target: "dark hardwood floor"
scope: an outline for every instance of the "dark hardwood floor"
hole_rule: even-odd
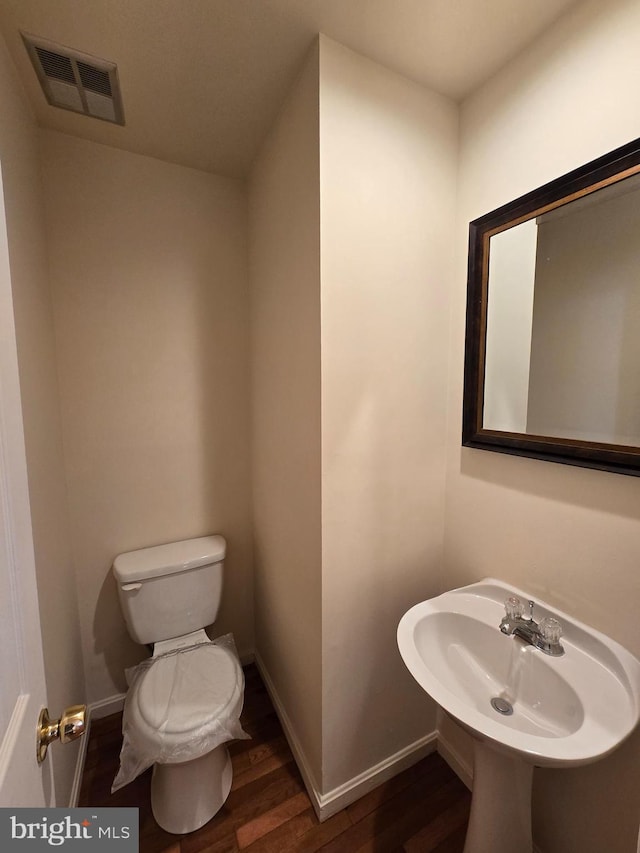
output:
[[[79,806],[138,806],[140,811],[140,853],[310,853],[317,850],[326,853],[462,853],[469,811],[470,793],[436,752],[325,821],[319,824],[278,720],[255,666],[245,668],[246,687],[242,724],[252,740],[236,742],[230,746],[234,774],[232,790],[222,810],[200,830],[185,836],[170,835],[158,827],[151,814],[149,791],[151,770],[111,796],[110,787],[117,769],[121,739],[121,714],[92,722]]]

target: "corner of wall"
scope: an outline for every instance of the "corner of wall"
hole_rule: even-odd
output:
[[[311,791],[317,790],[322,778],[321,741],[321,595],[320,474],[320,320],[318,46],[315,42],[253,166],[250,183],[250,259],[252,338],[252,450],[256,617],[256,656]]]

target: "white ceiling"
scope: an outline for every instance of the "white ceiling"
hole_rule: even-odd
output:
[[[462,99],[512,58],[578,0],[0,0],[0,27],[41,126],[214,173],[238,176],[245,174],[316,34],[321,32],[384,65],[454,99]],[[19,35],[20,29],[118,64],[127,126],[121,127],[54,108],[46,103]]]

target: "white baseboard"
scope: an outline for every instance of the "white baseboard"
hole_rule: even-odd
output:
[[[319,820],[325,820],[379,786],[408,768],[436,750],[437,734],[435,731],[410,744],[342,785],[319,797]]]
[[[253,651],[245,651],[243,652],[238,652],[239,659],[242,666],[244,667],[255,662],[255,655]]]
[[[81,786],[89,740],[92,720],[103,718],[115,713],[122,711],[124,706],[125,694],[117,694],[103,700],[87,705],[86,730],[82,738],[77,758],[69,801],[69,808],[77,807]]]
[[[90,704],[88,707],[91,719],[100,719],[122,711],[124,707],[126,693],[120,693],[106,698]]]
[[[296,735],[295,731],[266,668],[259,654],[255,651],[255,662],[269,694],[303,779],[313,806],[319,820],[324,821],[339,811],[391,778],[414,764],[436,749],[437,732],[433,732],[409,745],[338,787],[324,794],[320,792],[316,781]]]
[[[302,776],[314,809],[321,820],[319,805],[321,795],[318,789],[316,781],[296,735],[287,713],[278,695],[272,680],[257,650],[254,654],[255,664],[263,681],[283,729],[286,738],[292,751],[294,758]]]
[[[473,768],[450,743],[439,730],[437,733],[437,750],[442,757],[471,792],[473,785]]]

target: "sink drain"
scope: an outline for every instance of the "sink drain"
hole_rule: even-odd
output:
[[[513,708],[510,702],[503,698],[499,697],[495,697],[490,700],[491,706],[499,713],[503,715],[513,715]]]

